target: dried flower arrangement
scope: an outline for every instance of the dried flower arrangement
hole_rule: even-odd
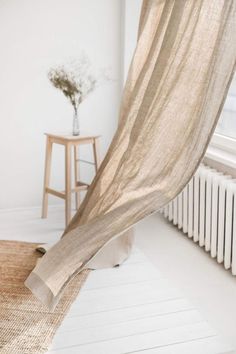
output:
[[[91,65],[87,57],[83,56],[79,60],[70,62],[69,65],[65,65],[59,66],[50,70],[48,74],[48,78],[54,87],[62,91],[65,96],[69,100],[73,107],[75,115],[74,116],[74,126],[73,135],[79,135],[79,126],[77,114],[79,105],[81,104],[90,93],[94,91],[97,86],[98,82],[97,77],[93,74],[91,74]]]
[[[90,73],[90,69],[91,65],[87,58],[83,57],[83,58],[75,62],[71,62],[70,67],[68,67],[65,65],[50,70],[48,74],[49,79],[54,87],[62,91],[65,96],[69,99],[76,113],[79,106],[89,94],[96,88],[97,84],[97,80],[95,76]]]

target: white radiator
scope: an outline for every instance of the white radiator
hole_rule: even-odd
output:
[[[182,229],[183,233],[201,246],[205,248],[206,252],[210,252],[212,258],[216,258],[219,263],[224,263],[224,268],[232,270],[232,274],[236,276],[236,181],[229,176],[226,176],[206,166],[201,165],[192,179],[182,192],[171,202],[161,210],[165,217],[180,229]]]

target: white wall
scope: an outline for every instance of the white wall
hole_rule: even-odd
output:
[[[130,63],[136,46],[139,21],[140,14],[141,10],[142,0],[125,0],[124,11],[124,79],[126,78]]]
[[[116,127],[120,100],[121,74],[121,0],[0,0],[0,41],[1,45],[0,68],[0,208],[11,208],[41,205],[44,162],[45,140],[43,133],[47,131],[67,131],[71,129],[72,123],[72,109],[61,93],[53,88],[48,81],[47,74],[49,68],[70,58],[76,58],[82,51],[86,53],[97,68],[110,68],[112,77],[117,81],[103,85],[82,104],[80,112],[82,130],[91,134],[98,133],[102,135],[102,154],[103,156],[110,142]],[[62,162],[64,157],[62,148],[57,147],[54,154],[53,186],[63,190],[64,170]],[[84,176],[87,180],[91,179],[93,171],[91,167],[85,167]],[[59,200],[52,197],[50,202],[54,204]],[[84,150],[83,155],[89,154]]]

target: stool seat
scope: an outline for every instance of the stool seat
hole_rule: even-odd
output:
[[[65,134],[45,133],[46,136],[49,137],[55,141],[58,141],[58,143],[63,145],[68,142],[68,141],[73,143],[74,144],[80,144],[78,145],[86,144],[90,143],[92,139],[100,138],[100,136],[98,135],[86,136],[88,135],[82,135],[74,136],[69,134]]]
[[[93,164],[95,168],[95,172],[97,172],[100,163],[99,148],[99,140],[100,136],[96,135],[90,136],[76,136],[65,134],[61,134],[45,133],[46,137],[46,154],[45,161],[44,184],[43,195],[42,218],[46,218],[48,214],[48,198],[49,194],[56,196],[65,200],[65,224],[68,225],[71,219],[71,194],[75,193],[76,208],[78,209],[80,202],[80,192],[88,190],[89,184],[79,180],[79,162],[81,161]],[[51,170],[52,152],[53,144],[57,144],[64,145],[65,149],[65,191],[58,191],[50,187],[50,178]],[[93,148],[93,152],[94,162],[87,161],[79,159],[79,145],[91,144]],[[74,186],[72,189],[71,172],[71,153],[72,147],[74,150],[74,177],[75,181]]]

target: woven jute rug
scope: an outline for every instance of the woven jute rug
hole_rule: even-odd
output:
[[[71,305],[77,296],[87,276],[89,271],[84,271],[74,278],[65,291],[59,303],[54,311],[50,313],[31,293],[24,285],[25,280],[35,265],[40,254],[34,250],[38,244],[8,241],[0,241],[0,354],[39,354],[47,351],[50,344],[57,329],[63,320]]]

